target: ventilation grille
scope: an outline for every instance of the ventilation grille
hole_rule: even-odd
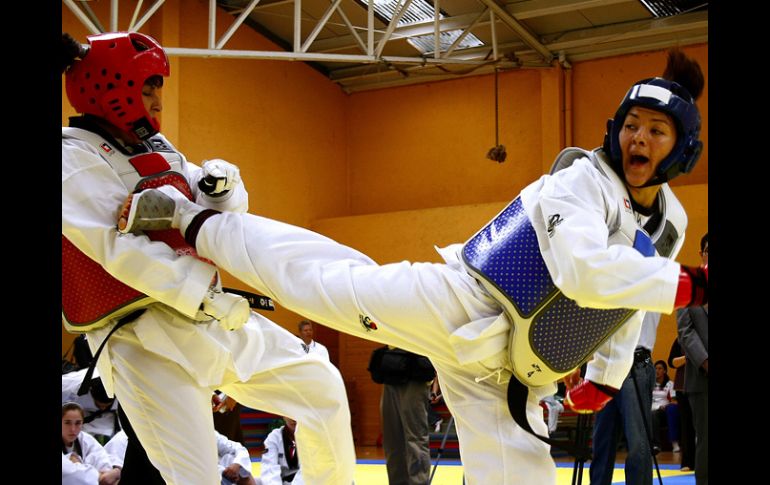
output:
[[[424,54],[434,53],[434,44],[435,34],[428,34],[422,36],[408,38],[407,40],[410,44]],[[440,32],[440,52],[448,51],[449,48],[463,32],[462,30],[455,30],[451,31]],[[470,32],[463,39],[456,48],[456,50],[480,46],[484,45],[483,42]]]
[[[701,9],[702,8],[707,8],[709,2],[702,0],[639,0],[655,17],[664,17],[671,16]]]
[[[425,0],[413,0],[403,15],[399,20],[397,27],[434,20],[434,7]],[[374,0],[374,10],[389,21],[396,15],[402,3],[397,0]],[[442,14],[439,18],[443,18]]]

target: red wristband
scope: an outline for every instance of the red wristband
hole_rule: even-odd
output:
[[[679,281],[675,298],[674,307],[675,309],[687,307],[692,300],[693,288],[693,284],[691,276],[685,271],[680,269]]]

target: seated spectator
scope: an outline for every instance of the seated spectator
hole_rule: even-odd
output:
[[[675,396],[675,392],[673,388],[674,383],[669,378],[667,373],[668,369],[666,363],[662,360],[655,361],[656,382],[653,388],[652,395],[653,435],[653,439],[656,445],[660,446],[660,433],[661,425],[664,420],[667,422],[669,439],[671,442],[673,452],[679,452],[679,419],[678,406],[673,400]]]
[[[85,464],[71,455],[62,454],[62,485],[94,485],[99,483],[99,472],[93,466]]]
[[[110,456],[98,442],[87,432],[82,431],[84,416],[83,409],[76,403],[69,402],[62,405],[62,484],[73,485],[116,485],[121,478],[121,466],[113,462]]]
[[[122,467],[124,462],[125,455],[128,443],[128,437],[125,431],[122,430],[114,435],[104,446],[105,451],[109,454],[113,462],[114,463]]]
[[[265,450],[262,456],[260,477],[263,485],[304,485],[297,454],[294,434],[296,426],[296,421],[287,417],[283,417],[285,425],[270,432],[264,442]]]
[[[261,481],[258,483],[251,473],[251,460],[248,451],[242,444],[235,441],[229,440],[221,434],[217,433],[217,445],[219,460],[219,467],[220,475],[223,477],[221,485],[261,485]]]
[[[91,435],[103,445],[121,429],[117,413],[118,403],[116,399],[108,396],[97,372],[91,382],[89,393],[81,396],[76,394],[88,369],[83,369],[62,375],[62,403],[69,402],[77,403],[83,409],[85,417],[82,429]]]
[[[229,440],[217,431],[216,435],[219,460],[218,468],[222,478],[221,485],[258,485],[251,473],[251,461],[248,451],[244,446],[237,442]],[[114,462],[122,465],[129,438],[124,431],[120,431],[104,447],[105,451],[110,455]]]

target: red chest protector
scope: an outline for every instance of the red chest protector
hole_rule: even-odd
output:
[[[106,272],[99,263],[92,260],[73,245],[66,237],[62,236],[62,317],[66,330],[75,333],[83,333],[103,326],[155,301],[150,297],[119,281]],[[128,190],[138,190],[166,185],[174,186],[192,200],[192,192],[186,178],[179,172],[173,170],[166,157],[157,151],[132,157],[121,156],[107,161],[116,170],[127,185],[138,178],[138,182]],[[174,229],[145,232],[151,240],[163,242],[176,250],[177,254],[198,256],[195,249],[187,244],[179,231]],[[168,154],[174,166],[180,164],[182,159],[177,151]],[[133,169],[129,173],[119,168],[116,163],[126,160]]]

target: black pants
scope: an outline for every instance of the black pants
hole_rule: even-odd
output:
[[[696,485],[708,485],[708,467],[709,463],[708,456],[708,386],[705,392],[696,392],[688,394],[693,414],[694,424],[696,435],[695,466],[695,473]]]
[[[695,470],[695,430],[691,407],[688,394],[686,392],[677,390],[676,392],[677,402],[679,403],[680,411],[681,434],[680,438],[681,460],[681,466],[690,468],[691,470]]]
[[[121,406],[119,404],[118,411],[121,426],[128,436],[128,441],[120,482],[121,485],[165,485],[165,481],[162,478],[158,470],[153,466],[148,457],[146,452],[142,446]]]

